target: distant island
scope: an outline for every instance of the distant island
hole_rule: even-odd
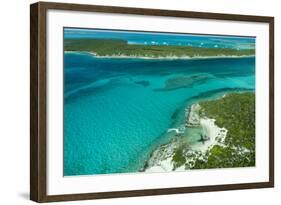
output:
[[[215,48],[198,47],[186,46],[164,45],[155,45],[133,44],[128,44],[127,40],[104,39],[85,39],[64,39],[64,51],[69,52],[69,51],[82,52],[88,52],[98,57],[105,57],[116,58],[120,57],[127,58],[197,58],[220,57],[231,57],[254,56],[255,54],[255,49],[244,49],[222,48]]]

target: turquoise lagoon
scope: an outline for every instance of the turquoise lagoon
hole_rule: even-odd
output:
[[[142,59],[124,58],[120,59],[108,58],[98,58],[84,52],[66,53],[64,55],[64,176],[102,174],[137,172],[142,169],[151,152],[161,144],[168,142],[172,136],[166,133],[168,129],[181,126],[184,122],[184,108],[192,103],[203,99],[214,98],[227,92],[255,89],[255,57],[225,58],[197,59],[161,59]],[[194,135],[190,134],[189,139],[190,143],[195,143]]]

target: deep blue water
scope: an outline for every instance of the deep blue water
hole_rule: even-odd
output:
[[[143,166],[151,151],[160,144],[168,140],[165,134],[168,128],[179,126],[182,121],[182,108],[194,101],[220,93],[243,89],[255,89],[255,57],[189,60],[117,59],[97,58],[85,53],[64,53],[64,176],[132,172],[138,171]]]
[[[64,28],[64,38],[85,38],[108,39],[115,39],[126,40],[130,44],[158,45],[166,45],[193,46],[197,47],[218,48],[225,48],[246,49],[255,47],[255,37],[237,37],[229,36],[207,35],[183,34],[175,34],[151,32],[132,32],[107,30],[85,29],[78,29]]]

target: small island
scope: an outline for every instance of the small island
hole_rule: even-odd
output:
[[[244,167],[255,166],[255,95],[253,92],[227,93],[220,98],[213,100],[197,102],[186,109],[186,121],[185,126],[190,128],[193,127],[200,127],[201,131],[198,143],[191,145],[185,142],[185,136],[184,131],[176,130],[176,136],[168,143],[159,147],[152,153],[150,158],[142,171],[151,172],[174,171],[182,171],[190,169],[228,168],[235,167]]]
[[[255,56],[255,49],[245,49],[223,48],[212,48],[200,47],[167,45],[152,45],[130,44],[125,40],[105,39],[64,39],[64,51],[88,52],[98,57],[123,58],[163,58],[167,59],[176,58],[196,58],[227,57]]]

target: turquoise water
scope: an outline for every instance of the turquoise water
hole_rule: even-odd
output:
[[[214,96],[219,93],[246,89],[255,90],[255,57],[236,58],[189,60],[117,59],[97,58],[85,53],[64,53],[64,172],[64,176],[135,172],[141,169],[152,150],[168,140],[167,129],[179,126],[182,121],[184,107],[189,104],[200,99]]]

